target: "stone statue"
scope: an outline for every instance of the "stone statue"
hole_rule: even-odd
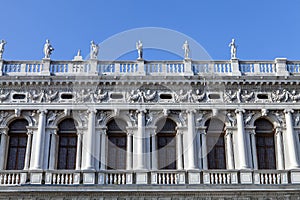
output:
[[[244,93],[241,93],[241,98],[244,102],[249,103],[247,102],[251,101],[251,98],[252,100],[254,96],[254,92],[250,92],[249,94],[248,90],[245,90]]]
[[[232,127],[234,127],[236,125],[236,121],[235,117],[232,113],[228,112],[226,115]]]
[[[35,102],[40,103],[44,97],[44,91],[39,92],[41,93],[36,93],[38,92],[34,89],[34,90],[31,91],[33,92],[29,92],[29,99],[32,101],[30,102],[37,103]]]
[[[99,45],[95,44],[93,40],[91,41],[90,50],[90,59],[97,59],[99,51]]]
[[[93,99],[92,97],[93,102],[99,103],[106,98],[107,98],[108,94],[107,90],[106,92],[102,93],[102,89],[99,89],[96,93],[92,95]]]
[[[5,40],[1,40],[0,43],[0,59],[1,61],[4,51],[4,49],[6,42]]]
[[[136,126],[137,124],[137,112],[133,110],[132,109],[129,113],[129,116],[128,114],[130,121],[131,121],[133,126]]]
[[[138,59],[143,59],[143,45],[140,39],[136,44],[136,48],[138,52]]]
[[[45,44],[44,47],[44,53],[45,57],[43,58],[49,59],[51,54],[53,53],[51,52],[55,50],[54,49],[50,43],[51,42],[47,39]]]
[[[152,94],[150,90],[147,90],[146,94],[145,92],[144,95],[145,100],[149,102],[150,101],[154,100],[156,96],[157,92],[155,90]]]
[[[138,88],[136,94],[134,90],[132,90],[128,99],[130,102],[140,102],[144,103],[145,102],[144,97],[145,96],[143,91],[142,91],[139,89]]]
[[[229,45],[230,49],[231,47],[231,59],[236,59],[237,57],[236,58],[237,47],[235,43],[235,39],[233,38],[230,44]]]
[[[47,118],[47,126],[53,125],[53,123],[55,120],[57,116],[57,111],[50,111]]]
[[[277,111],[274,113],[277,119],[280,124],[280,125],[284,125],[285,122],[283,114],[278,111]]]
[[[4,92],[4,91],[2,88],[0,91],[0,103],[1,103],[8,98],[8,97],[10,93],[11,92]]]
[[[2,123],[7,116],[9,115],[9,113],[2,110],[0,113],[0,124],[2,124]]]
[[[146,115],[146,126],[148,126],[152,123],[153,119],[153,114],[154,113],[150,112]]]
[[[182,47],[182,48],[184,51],[184,59],[189,59],[189,54],[190,50],[189,45],[187,40],[186,40]]]
[[[48,93],[45,93],[45,101],[48,103],[52,102],[57,96],[58,92],[59,91],[54,92],[51,90],[50,89]]]
[[[203,92],[202,95],[199,89],[197,89],[193,98],[195,98],[193,99],[199,102],[203,100],[204,100],[204,99],[206,96],[206,92]]]

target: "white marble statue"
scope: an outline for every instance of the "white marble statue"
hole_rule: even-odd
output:
[[[90,50],[90,58],[93,59],[97,59],[99,51],[99,45],[95,44],[94,41],[91,41]]]
[[[136,44],[136,48],[138,52],[138,59],[143,59],[143,45],[141,40],[139,40]]]
[[[51,42],[47,39],[45,44],[44,45],[44,53],[45,57],[43,58],[49,59],[51,54],[53,53],[51,52],[55,50],[54,49],[50,43]]]
[[[182,48],[184,51],[184,59],[189,59],[189,54],[190,50],[189,45],[187,40],[186,40],[182,47]]]
[[[0,43],[0,60],[1,60],[3,55],[4,49],[6,42],[5,40],[1,40]]]
[[[235,43],[235,39],[233,38],[230,44],[229,45],[230,49],[231,47],[231,59],[236,59],[237,58],[236,55],[237,51],[237,47]]]

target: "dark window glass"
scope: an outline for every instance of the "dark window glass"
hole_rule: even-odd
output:
[[[205,122],[206,130],[207,135],[206,133],[207,154],[208,169],[226,169],[225,145],[224,138],[224,124],[222,121],[213,118]]]
[[[58,126],[59,145],[58,150],[58,157],[57,168],[60,169],[75,169],[76,163],[77,142],[77,132],[74,121],[73,119],[64,119]]]
[[[28,124],[27,120],[21,119],[20,120],[16,120],[12,122],[9,126],[9,134],[8,132],[9,138],[9,144],[7,160],[7,164],[6,169],[9,170],[20,170],[24,169],[25,158],[27,142],[27,129],[26,127]]]
[[[159,169],[176,169],[176,136],[176,124],[173,120],[169,119],[165,120],[167,121],[161,120],[163,121],[158,122],[157,126],[160,130],[157,134],[157,139],[158,159],[158,165]]]
[[[257,151],[258,169],[276,169],[276,161],[275,150],[274,135],[274,131],[272,123],[265,119],[259,119],[255,121],[256,130],[256,145]]]
[[[111,120],[107,125],[108,131],[107,136],[108,134],[108,144],[107,169],[125,169],[126,167],[126,161],[127,135],[125,131],[126,129],[126,124],[124,121],[120,120]]]

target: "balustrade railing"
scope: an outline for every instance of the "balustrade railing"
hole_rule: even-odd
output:
[[[203,174],[203,180],[204,184],[237,184],[238,182],[238,176],[237,171],[219,170],[211,170],[207,171],[204,171]]]
[[[129,171],[125,171],[119,170],[121,171],[113,170],[106,170],[108,171],[99,172],[98,175],[98,184],[119,185],[128,184],[132,184],[133,182],[133,173]]]
[[[56,170],[52,172],[46,172],[46,179],[45,183],[47,184],[62,185],[66,185],[79,184],[80,182],[81,173],[77,171],[61,170]]]
[[[287,184],[288,182],[288,173],[285,171],[267,170],[263,171],[258,171],[254,172],[254,183],[257,184]]]
[[[21,171],[1,171],[0,174],[0,185],[15,185],[24,184],[26,182],[27,176],[27,172]]]
[[[151,183],[154,184],[161,184],[165,185],[176,184],[184,184],[185,182],[185,172],[177,171],[157,171],[155,172],[151,172]]]
[[[115,75],[125,74],[134,76],[143,74],[148,75],[160,75],[165,76],[184,75],[191,72],[195,75],[215,74],[220,75],[229,76],[233,73],[235,75],[238,70],[243,76],[251,75],[251,76],[255,75],[260,76],[264,75],[268,76],[273,75],[284,70],[290,74],[300,73],[300,61],[286,61],[286,67],[281,66],[280,71],[276,68],[280,65],[274,61],[240,61],[233,63],[230,61],[146,61],[142,62],[138,61],[62,61],[46,61],[4,61],[0,62],[0,66],[2,67],[2,75],[18,75],[22,76],[31,75],[44,75],[48,73],[55,76],[71,74],[72,75],[77,74],[82,75],[86,73],[90,75],[93,74],[98,73],[98,75],[106,74]]]

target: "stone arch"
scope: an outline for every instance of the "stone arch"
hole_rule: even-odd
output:
[[[178,127],[182,126],[181,122],[178,117],[178,116],[170,114],[168,115],[167,116],[162,113],[161,113],[156,117],[154,117],[154,119],[152,123],[154,126],[160,121],[162,120],[166,120],[168,118],[172,120],[176,123],[177,127]]]
[[[130,123],[130,120],[128,116],[124,114],[122,115],[118,115],[114,112],[113,112],[105,118],[101,124],[101,125],[105,127],[110,121],[114,119],[117,120],[119,119],[120,120],[124,121],[127,125],[128,127],[132,127],[132,123]]]
[[[274,128],[280,126],[280,123],[274,114],[269,113],[268,115],[264,116],[260,113],[262,112],[257,112],[252,118],[250,122],[249,121],[249,126],[252,127],[254,127],[254,124],[256,120],[262,118],[266,119],[272,123],[274,127]]]
[[[221,121],[227,126],[227,124],[231,124],[230,123],[225,113],[226,112],[220,112],[216,115],[214,117],[212,112],[208,112],[210,113],[205,114],[202,119],[200,124],[198,124],[202,127],[204,127],[206,122],[211,119],[213,118],[217,119]]]
[[[3,124],[5,124],[7,128],[9,125],[9,124],[15,120],[20,119],[24,119],[28,122],[28,126],[33,126],[33,125],[32,121],[28,115],[23,115],[23,114],[19,116],[14,115],[16,114],[12,114],[10,115],[4,120]]]
[[[76,127],[78,127],[80,125],[79,120],[80,120],[78,116],[79,115],[67,115],[63,112],[61,112],[56,118],[53,123],[54,124],[52,125],[57,127],[59,123],[66,119],[71,118],[74,120]]]

